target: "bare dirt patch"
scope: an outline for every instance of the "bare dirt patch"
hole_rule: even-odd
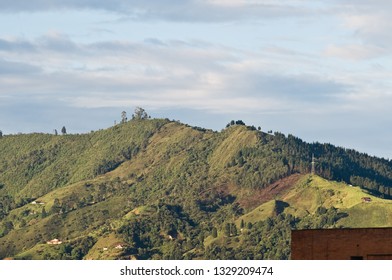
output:
[[[275,199],[285,193],[293,187],[304,174],[293,174],[289,176],[279,180],[268,186],[268,187],[250,192],[248,194],[244,194],[238,197],[238,202],[243,209],[249,210],[254,208],[265,202]]]

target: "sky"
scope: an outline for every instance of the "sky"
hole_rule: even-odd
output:
[[[388,159],[392,159],[392,115],[390,111],[392,104],[392,20],[392,0],[141,0],[69,0],[18,0],[8,1],[0,0],[0,130],[5,134],[40,132],[51,133],[65,125],[69,133],[82,133],[109,127],[120,120],[122,110],[130,116],[138,105],[143,108],[153,117],[174,119],[193,125],[220,131],[232,120],[243,120],[246,124],[297,136],[308,142],[329,143]]]

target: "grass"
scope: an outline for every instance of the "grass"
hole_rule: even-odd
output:
[[[348,217],[343,219],[339,221],[338,225],[345,227],[351,228],[374,227],[392,227],[392,201],[384,202],[374,201],[374,202],[358,204],[348,209],[343,210],[348,214]]]
[[[40,244],[38,244],[28,250],[16,255],[14,259],[31,260],[44,260],[46,255],[54,255],[56,254],[58,250],[58,246],[56,245]]]
[[[243,126],[234,126],[227,129],[224,133],[227,135],[223,135],[223,139],[219,145],[217,146],[209,160],[210,166],[213,166],[215,170],[221,170],[235,157],[239,150],[245,147],[249,147],[253,146],[257,144],[257,137],[255,133],[249,130]]]
[[[108,129],[94,132],[89,134],[56,136],[47,134],[36,134],[4,136],[0,142],[0,181],[5,187],[0,190],[0,195],[7,193],[17,198],[37,198],[57,188],[84,180],[95,178],[100,167],[107,162],[120,163],[137,154],[147,144],[149,137],[168,121],[156,119],[149,121],[134,121],[112,127]]]
[[[263,204],[246,214],[237,219],[235,223],[236,223],[237,228],[240,228],[241,219],[242,220],[247,224],[248,222],[252,223],[256,223],[257,221],[261,221],[266,219],[275,215],[276,203],[274,199]]]
[[[291,205],[286,211],[290,213],[306,212],[313,213],[320,205],[326,208],[335,207],[349,216],[340,220],[337,225],[350,228],[361,227],[392,227],[392,201],[376,197],[357,187],[340,182],[329,181],[317,176],[309,177],[305,176],[302,181],[298,183],[296,187],[291,190],[283,199]],[[371,202],[367,203],[361,199],[365,197],[370,198]]]
[[[318,176],[304,175],[288,192],[276,199],[287,203],[287,207],[284,209],[284,213],[293,215],[299,217],[303,217],[309,214],[314,214],[319,207],[324,207],[328,209],[332,207],[338,208],[342,212],[348,213],[348,217],[339,220],[338,226],[353,228],[354,227],[392,227],[392,200],[387,200],[373,196],[358,187],[348,185],[341,182],[329,181]],[[276,206],[277,200],[274,199],[264,203],[253,210],[239,217],[236,221],[236,225],[239,226],[241,220],[253,223],[264,220],[275,215],[276,215]],[[363,196],[371,199],[371,203],[366,203],[362,201]]]
[[[99,238],[95,244],[90,250],[88,254],[84,257],[84,259],[91,260],[113,260],[118,259],[121,254],[122,254],[122,250],[120,249],[114,248],[119,244],[124,244],[124,242],[120,237],[113,233],[108,233]]]

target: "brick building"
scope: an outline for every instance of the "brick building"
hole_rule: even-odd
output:
[[[291,259],[296,260],[348,260],[353,259],[392,260],[392,228],[358,228],[356,229],[321,229],[299,230],[293,230],[291,237]]]

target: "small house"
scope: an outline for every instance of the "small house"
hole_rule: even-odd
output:
[[[58,239],[54,239],[46,242],[48,243],[47,244],[53,245],[57,245],[62,244],[62,241]]]
[[[45,203],[41,201],[37,201],[39,200],[31,202],[31,204],[36,205],[44,205]]]

